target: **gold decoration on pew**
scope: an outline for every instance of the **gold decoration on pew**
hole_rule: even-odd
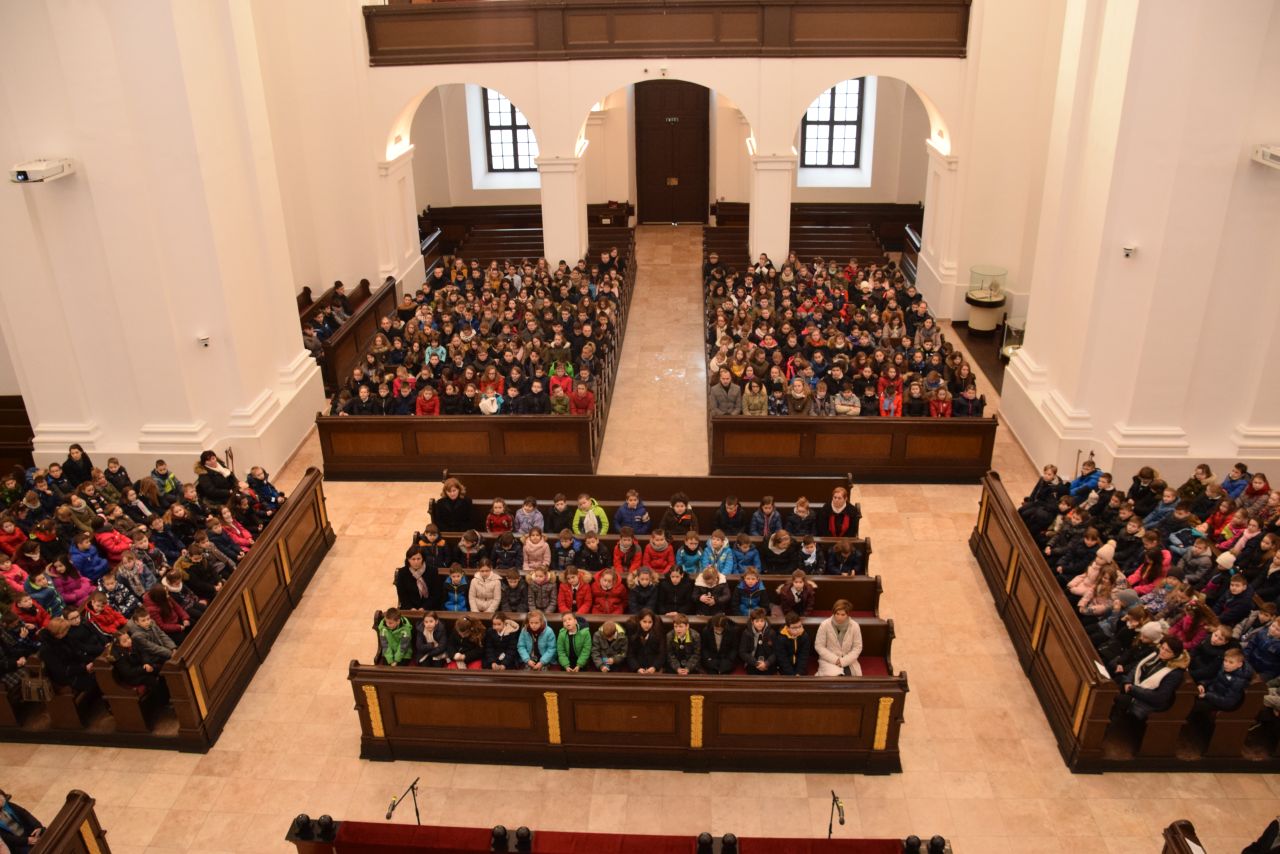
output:
[[[242,593],[250,628],[251,634],[255,639],[258,634],[258,627],[256,615],[256,610],[251,591],[246,588]]]
[[[561,744],[561,734],[558,699],[558,693],[549,691],[543,694],[546,705],[548,729],[548,742],[555,745]]]
[[[1044,624],[1046,612],[1046,606],[1043,600],[1040,600],[1037,605],[1030,640],[1032,650],[1035,651],[1038,647],[1041,641],[1041,631]]]
[[[101,854],[101,849],[95,834],[92,828],[90,821],[87,819],[80,825],[79,832],[86,850],[92,854]]]
[[[291,568],[286,545],[282,537],[277,543],[279,555],[286,584],[291,584]]]
[[[1088,683],[1082,684],[1077,698],[1072,729],[1073,733],[1078,736],[1080,732],[1088,703],[1090,691],[1090,687]]]
[[[376,686],[366,684],[361,687],[366,699],[371,729],[374,736],[379,738],[386,737]]]
[[[200,716],[202,720],[208,717],[208,710],[200,678],[195,665],[191,665],[188,669],[188,673],[192,686]]]
[[[1006,595],[1010,593],[1012,587],[1014,575],[1018,560],[1018,551],[1015,549],[1011,551],[1006,573],[1005,586],[1005,591]]]
[[[703,713],[704,695],[690,695],[691,732],[690,737],[690,747],[696,749],[701,749],[703,745]]]
[[[887,745],[893,697],[883,697],[879,699],[875,733],[873,744],[873,750],[884,750]]]

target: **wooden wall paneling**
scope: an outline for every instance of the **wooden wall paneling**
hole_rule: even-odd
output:
[[[101,825],[94,808],[96,801],[83,791],[74,788],[66,796],[66,800],[55,816],[48,822],[37,843],[32,849],[33,854],[110,854],[111,849],[106,832]]]
[[[819,0],[584,0],[549,3],[544,0],[507,0],[503,3],[461,2],[363,7],[371,66],[476,62],[680,56],[703,57],[805,56],[965,56],[970,0],[881,0],[874,2]]]

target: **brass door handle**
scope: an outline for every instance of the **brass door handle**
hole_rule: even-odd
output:
[[[678,177],[668,177],[666,180],[666,186],[670,187],[674,187],[679,185],[679,181]]]

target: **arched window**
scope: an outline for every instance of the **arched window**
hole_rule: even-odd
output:
[[[536,139],[524,115],[513,103],[500,93],[483,87],[483,96],[488,158],[488,171],[493,172],[536,172],[535,158],[539,155]]]
[[[839,83],[824,92],[811,104],[802,120],[802,143],[801,166],[807,168],[860,168],[861,153],[862,114],[864,102],[864,78],[856,78]]]

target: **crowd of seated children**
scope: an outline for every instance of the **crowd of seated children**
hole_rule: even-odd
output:
[[[779,270],[765,255],[743,272],[723,267],[713,255],[704,267],[708,322],[710,405],[712,415],[745,415],[982,417],[986,399],[978,395],[974,371],[957,350],[946,352],[941,333],[926,303],[893,264],[861,266],[855,259],[842,267],[835,260],[802,262],[793,252]]]
[[[322,359],[324,343],[350,318],[352,307],[344,283],[340,281],[335,281],[332,296],[328,304],[316,310],[309,320],[302,323],[304,345],[318,362]],[[361,280],[360,286],[367,289],[369,285],[368,280]]]
[[[413,625],[398,608],[388,608],[376,625],[379,664],[457,669],[612,672],[726,675],[730,674],[808,676],[810,660],[816,662],[816,676],[861,676],[862,629],[851,616],[852,604],[840,599],[809,640],[800,613],[786,612],[781,628],[774,627],[764,606],[750,609],[742,626],[720,613],[711,617],[699,633],[691,627],[688,614],[679,611],[663,615],[647,607],[629,615],[629,619],[606,620],[594,633],[576,610],[562,612],[559,631],[552,627],[547,613],[538,608],[527,611],[523,628],[513,614],[502,610],[486,614],[487,627],[472,615],[458,617],[448,632],[436,612],[429,610]]]
[[[71,445],[66,462],[8,474],[0,486],[0,614],[0,683],[12,693],[20,687],[27,663],[37,655],[53,685],[89,694],[96,690],[94,663],[105,651],[113,655],[115,676],[125,685],[159,687],[158,670],[198,620],[285,498],[259,466],[242,482],[213,451],[205,451],[194,466],[195,481],[183,484],[161,459],[149,474],[135,481],[114,456],[99,470],[80,445]]]
[[[1125,688],[1117,711],[1138,719],[1170,707],[1177,687],[1188,673],[1200,697],[1193,715],[1203,718],[1215,710],[1233,710],[1241,705],[1244,689],[1256,673],[1269,689],[1263,714],[1268,721],[1280,721],[1280,540],[1280,492],[1272,491],[1266,476],[1238,462],[1220,483],[1207,464],[1198,465],[1188,480],[1174,487],[1150,467],[1142,467],[1125,490],[1116,486],[1111,476],[1086,459],[1077,478],[1065,482],[1051,464],[1018,509],[1112,676]]]
[[[611,259],[551,267],[545,259],[500,265],[495,260],[485,268],[458,258],[450,269],[437,265],[420,288],[380,322],[369,351],[331,401],[331,415],[482,415],[590,414],[595,411],[599,379],[606,359],[616,348],[623,277],[617,257]]]

